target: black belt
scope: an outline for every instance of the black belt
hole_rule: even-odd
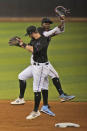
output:
[[[37,65],[40,66],[40,63],[36,63],[35,61],[33,64],[33,65]],[[42,64],[48,65],[50,63],[48,62],[44,63],[41,63]]]

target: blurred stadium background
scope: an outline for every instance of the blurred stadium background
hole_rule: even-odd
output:
[[[15,99],[19,94],[18,79],[17,77],[20,72],[30,64],[30,58],[31,54],[27,52],[26,51],[16,47],[9,47],[8,45],[8,41],[11,37],[16,35],[21,36],[25,33],[25,30],[27,26],[32,25],[40,26],[42,17],[48,16],[49,17],[54,21],[52,28],[58,25],[58,22],[56,16],[55,18],[54,8],[59,5],[61,5],[67,8],[71,8],[71,15],[70,17],[66,19],[66,29],[64,34],[57,36],[53,38],[49,47],[48,55],[50,61],[59,74],[63,88],[66,93],[76,95],[76,97],[75,101],[87,101],[87,1],[85,0],[31,0],[14,0],[16,1],[8,0],[0,0],[0,99]],[[32,83],[32,79],[31,79],[27,81],[27,89],[25,95],[25,99],[30,100],[34,99],[33,98]],[[58,96],[57,92],[50,79],[49,90],[49,100],[58,100]],[[29,38],[25,37],[21,38],[26,42],[29,42]]]
[[[42,0],[44,1],[40,0],[14,0],[16,1],[8,0],[0,0],[0,17],[37,17],[50,16],[52,16],[50,17],[55,16],[54,11],[53,11],[56,6],[61,5],[71,9],[71,13],[72,17],[86,17],[87,15],[87,1],[85,0]]]

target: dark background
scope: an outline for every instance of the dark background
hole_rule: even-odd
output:
[[[59,5],[62,5],[63,6],[71,9],[71,16],[74,17],[87,17],[87,0],[0,0],[0,17],[10,17],[8,16],[13,17],[37,17],[42,16],[40,17],[47,16],[55,16],[54,12],[54,8]]]

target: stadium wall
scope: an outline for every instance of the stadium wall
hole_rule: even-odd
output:
[[[0,17],[42,17],[46,16],[55,17],[54,8],[59,5],[62,5],[63,6],[71,9],[71,17],[87,17],[87,0],[13,0],[15,1],[11,0],[0,0]]]

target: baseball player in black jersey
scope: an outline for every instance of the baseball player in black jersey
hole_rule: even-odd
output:
[[[17,45],[18,46],[19,46],[33,53],[33,58],[34,62],[31,69],[32,71],[33,79],[33,83],[34,99],[35,103],[34,104],[34,108],[32,112],[25,118],[27,119],[33,119],[39,116],[40,116],[40,114],[39,110],[38,110],[41,98],[41,90],[45,90],[44,89],[48,90],[48,84],[46,87],[45,82],[45,81],[48,77],[48,75],[50,71],[50,66],[47,55],[48,44],[49,46],[48,38],[40,35],[41,34],[37,31],[35,26],[32,26],[28,27],[27,35],[28,35],[33,39],[32,42],[32,46],[29,45],[24,43],[23,42],[20,38],[19,41]],[[24,88],[25,84],[25,79],[30,77],[27,75],[31,75],[27,73],[29,73],[28,68],[23,71],[25,72],[22,72],[22,77],[21,75],[19,76],[20,80],[19,78],[20,86],[22,88]],[[46,109],[46,113],[50,113],[48,114],[54,116],[56,115],[47,108]],[[46,103],[46,108],[48,105],[48,103]],[[46,99],[45,102],[47,101]]]
[[[50,27],[50,26],[53,22],[48,18],[43,18],[42,21],[41,25],[43,25],[37,29],[39,33],[43,36],[47,37],[48,39],[48,43],[50,42],[51,38],[52,37],[61,33],[64,32],[64,21],[62,21],[60,25],[51,30]],[[60,97],[59,95],[61,101],[65,101],[73,99],[75,96],[71,96],[64,93],[61,87],[60,80],[59,81],[59,76],[51,64],[50,63],[51,67],[51,71],[54,73],[49,72],[51,73],[49,75],[53,82],[53,83],[55,86],[57,90],[60,95]],[[10,103],[12,104],[23,104],[25,103],[24,98],[24,94],[26,87],[26,81],[25,83],[23,88],[20,88],[20,93],[19,98],[18,98],[14,101]],[[21,77],[23,77],[25,73],[26,75],[26,72],[30,72],[28,73],[29,75],[28,77],[32,77],[33,76],[31,70],[32,66],[29,66],[30,67],[26,70],[25,70],[20,74],[19,75],[19,79],[24,79]],[[48,91],[47,89],[45,90],[46,89],[42,90],[43,100],[43,105],[46,105],[47,102],[46,101],[48,97]],[[45,81],[46,85],[45,83],[45,86],[48,86],[48,77]],[[34,61],[31,56],[31,65],[35,62]],[[33,38],[29,44],[32,46],[33,42]],[[27,78],[27,77],[23,78],[26,80]],[[28,33],[28,28],[27,31]]]

